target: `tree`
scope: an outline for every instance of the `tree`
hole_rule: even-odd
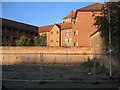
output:
[[[106,46],[108,46],[109,40],[109,29],[110,27],[112,46],[112,53],[115,58],[117,54],[117,57],[120,61],[120,40],[119,42],[120,38],[120,1],[118,2],[108,2],[105,4],[103,12],[102,11],[103,15],[101,16],[96,16],[94,20],[95,20],[95,23],[94,24],[97,28],[101,34],[101,35],[106,43],[105,42]],[[109,15],[110,13],[110,17],[109,19]],[[109,24],[109,20],[110,18],[110,22]]]
[[[40,46],[40,38],[37,36],[35,36],[33,41],[35,46]]]
[[[42,37],[35,36],[33,42],[34,40],[34,45],[37,46],[46,46],[46,37],[44,36],[40,36]]]
[[[8,46],[11,46],[13,42],[13,36],[10,36],[8,39],[7,44],[8,42]]]
[[[7,45],[6,37],[3,37],[2,40],[2,45],[8,46]]]
[[[46,36],[42,36],[40,37],[41,39],[41,44],[42,46],[46,46],[47,45],[46,40]]]
[[[29,37],[26,42],[27,47],[28,46],[31,45],[31,39]]]
[[[27,37],[23,36],[18,40],[16,40],[16,45],[19,46],[25,46],[27,41]]]

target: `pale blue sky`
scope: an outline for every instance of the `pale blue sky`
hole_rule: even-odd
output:
[[[70,11],[71,10],[75,11],[77,9],[81,8],[81,7],[89,5],[94,3],[96,2],[3,2],[2,5],[2,17],[5,18],[21,22],[37,26],[41,26],[51,24],[57,23],[61,22],[62,18],[67,15]]]

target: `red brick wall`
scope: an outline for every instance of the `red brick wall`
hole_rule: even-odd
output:
[[[90,46],[90,35],[94,32],[96,31],[95,27],[93,27],[94,22],[93,18],[95,17],[92,17],[92,12],[78,12],[77,15],[77,20],[75,25],[75,29],[78,29],[78,35],[76,37],[76,41],[78,41],[78,45],[81,46]]]
[[[51,33],[47,32],[47,46],[51,45],[50,44],[50,34]]]
[[[66,28],[65,30],[61,30],[61,46],[74,46],[72,44],[72,40],[71,42],[71,43],[66,45],[65,43],[65,39],[71,38],[72,39],[72,29],[67,29],[67,31],[71,31],[71,34],[69,36],[65,36],[65,34]]]
[[[93,53],[92,52],[90,48],[91,47],[72,47],[68,48],[60,47],[39,47],[35,46],[17,47],[16,46],[12,47],[3,47],[5,46],[1,47],[0,48],[1,53],[2,53],[0,57],[2,62],[0,62],[0,64],[20,64],[31,63],[40,64],[41,58],[42,58],[41,53],[43,53],[43,59],[45,63],[55,63],[53,62],[60,63],[79,63],[83,62],[88,59],[88,57],[92,58],[94,56],[91,54],[90,56],[89,53]],[[80,53],[84,55],[80,55],[77,53]],[[88,53],[88,55],[87,54],[85,55],[84,53]],[[77,55],[74,55],[75,53]],[[70,55],[68,54],[71,53]],[[72,53],[73,55],[71,55]]]

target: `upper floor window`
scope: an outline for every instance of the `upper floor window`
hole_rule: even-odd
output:
[[[53,34],[53,32],[50,33]]]
[[[74,30],[74,35],[75,37],[75,33],[76,33]]]
[[[69,31],[65,31],[64,35],[65,33],[65,36],[70,36],[71,35],[71,31],[67,30]]]
[[[38,36],[38,33],[35,33],[35,36]]]
[[[74,30],[74,35],[77,35],[78,33],[78,28],[75,32]]]
[[[78,33],[78,28],[76,31],[76,36]]]
[[[56,34],[59,34],[59,31],[56,31]]]
[[[53,40],[49,40],[52,42],[53,42]]]
[[[56,39],[56,42],[59,42],[59,39]]]
[[[62,19],[62,23],[65,23],[64,19],[63,21]]]
[[[76,23],[78,20],[78,16],[75,21]]]

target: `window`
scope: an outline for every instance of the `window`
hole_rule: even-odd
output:
[[[74,30],[74,36],[77,35],[78,35],[78,28],[75,32]]]
[[[76,36],[78,33],[78,28],[76,31]]]
[[[75,21],[76,23],[78,20],[78,16]]]
[[[74,30],[74,35],[75,37],[75,33],[76,33]]]
[[[49,40],[52,42],[53,42],[53,40]]]
[[[76,46],[78,46],[78,42],[76,42]]]
[[[6,37],[3,37],[2,41],[3,39],[3,42],[6,42]]]
[[[65,44],[70,44],[72,40],[71,38],[67,38],[69,39],[65,39]]]
[[[34,33],[35,36],[38,36],[38,33]]]
[[[75,41],[74,46],[78,46],[78,42],[76,42]]]
[[[96,16],[98,14],[94,12],[93,11],[92,17]]]
[[[56,34],[59,34],[59,31],[56,31]]]
[[[65,23],[64,19],[63,21],[62,19],[62,23]]]
[[[50,33],[53,34],[53,32]]]
[[[69,41],[70,44],[72,40],[71,38],[68,39]]]
[[[68,44],[68,39],[65,39],[65,44]]]
[[[76,43],[74,43],[74,46],[76,46]]]
[[[59,42],[59,39],[56,39],[56,42]]]
[[[27,30],[26,32],[25,30],[25,34],[28,34]]]
[[[33,33],[33,36],[35,36],[35,33]]]
[[[66,30],[68,31],[65,31],[64,35],[65,33],[65,36],[70,36],[71,32],[72,31]]]

